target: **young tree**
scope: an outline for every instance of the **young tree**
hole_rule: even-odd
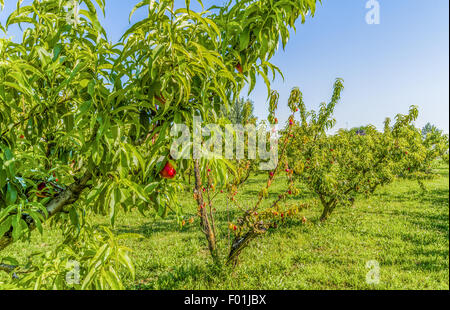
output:
[[[423,181],[437,176],[433,172],[433,165],[439,160],[448,161],[449,139],[447,135],[429,123],[421,130],[412,126],[408,128],[409,135],[408,142],[408,152],[407,160],[404,164],[409,173],[405,174],[401,174],[401,176],[416,179],[423,190],[427,190]]]
[[[404,165],[396,163],[402,162],[406,151],[403,146],[409,138],[404,131],[417,116],[417,109],[413,106],[408,115],[397,115],[397,121],[392,130],[387,126],[387,131],[383,133],[379,132],[372,126],[351,130],[339,130],[337,134],[329,135],[326,131],[334,126],[335,121],[332,116],[336,105],[339,101],[341,92],[343,88],[342,80],[338,79],[335,84],[332,98],[329,104],[322,103],[319,112],[311,111],[307,112],[304,105],[300,105],[301,122],[295,124],[293,131],[293,140],[288,149],[289,166],[293,167],[294,177],[298,180],[305,183],[317,196],[324,209],[319,219],[324,222],[337,207],[343,207],[352,205],[357,193],[371,194],[378,186],[391,182],[401,169],[406,169]]]
[[[257,118],[253,115],[254,107],[253,101],[242,97],[238,99],[233,101],[230,108],[230,112],[226,114],[228,118],[232,124],[238,124],[245,125],[249,123],[256,124]]]
[[[422,129],[421,133],[422,133],[423,138],[426,138],[429,133],[433,133],[432,132],[437,130],[436,126],[432,125],[429,121]]]

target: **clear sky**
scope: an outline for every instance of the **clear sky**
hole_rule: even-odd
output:
[[[314,18],[308,18],[305,24],[298,23],[297,32],[293,33],[285,51],[281,50],[272,60],[284,73],[285,81],[280,78],[271,85],[280,93],[279,121],[287,120],[288,113],[286,104],[291,88],[297,85],[302,90],[307,107],[316,109],[321,101],[328,101],[331,95],[333,82],[338,77],[343,78],[345,87],[341,102],[337,107],[335,115],[337,120],[336,129],[371,124],[381,128],[385,117],[393,117],[398,113],[407,113],[410,105],[418,105],[420,114],[416,126],[421,127],[428,121],[449,133],[449,0],[424,1],[420,0],[377,0],[380,4],[380,25],[370,25],[366,23],[366,0],[323,0]],[[128,26],[128,14],[133,6],[139,0],[107,0],[106,17],[102,21],[110,40],[117,41]],[[249,97],[255,102],[255,114],[260,118],[265,117],[267,108],[265,84],[260,79],[254,91]],[[4,22],[6,17],[16,4],[16,0],[6,0],[6,10],[0,13],[0,21]],[[139,12],[131,22],[137,21],[146,12]],[[206,7],[213,2],[204,0]],[[13,31],[11,35],[18,35]]]

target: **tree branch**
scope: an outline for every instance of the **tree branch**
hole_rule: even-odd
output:
[[[64,206],[72,204],[77,201],[83,190],[88,187],[87,183],[93,176],[92,172],[87,171],[82,178],[78,180],[72,184],[65,190],[48,202],[46,209],[48,214],[48,218],[52,217],[58,213],[63,211]],[[8,246],[13,242],[12,233],[12,229],[0,237],[0,251],[4,250]],[[36,228],[34,220],[29,216],[25,214],[24,219],[28,226],[30,231]]]

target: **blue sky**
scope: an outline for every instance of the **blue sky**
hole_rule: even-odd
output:
[[[317,109],[320,102],[329,100],[335,78],[340,77],[344,79],[345,89],[340,103],[336,109],[335,116],[337,120],[336,128],[345,128],[368,124],[372,124],[381,129],[385,117],[393,117],[398,113],[407,113],[410,105],[418,105],[420,114],[416,124],[419,128],[429,121],[449,133],[449,0],[424,1],[420,0],[379,0],[381,12],[379,25],[367,25],[365,18],[367,11],[365,7],[367,0],[322,0],[323,4],[318,7],[315,17],[307,19],[305,24],[298,23],[296,33],[293,32],[285,51],[281,51],[271,60],[284,72],[285,80],[279,78],[271,86],[280,92],[279,121],[287,120],[288,113],[286,104],[291,88],[297,85],[302,90],[307,108]],[[128,14],[133,6],[139,0],[109,0],[103,24],[108,33],[110,40],[117,41],[128,26]],[[267,108],[266,99],[267,93],[264,82],[260,79],[254,91],[249,97],[255,102],[255,114],[260,118],[265,117]],[[16,0],[6,0],[6,10],[0,13],[0,21],[4,22],[5,18],[15,5]],[[133,19],[133,23],[142,17],[145,12],[140,12]],[[18,35],[12,31],[11,35]]]

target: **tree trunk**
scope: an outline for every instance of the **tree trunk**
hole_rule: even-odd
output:
[[[328,218],[329,214],[331,213],[328,206],[325,206],[322,213],[320,217],[320,221],[323,222],[325,222]]]
[[[322,213],[320,217],[320,221],[322,222],[326,221],[329,215],[330,211],[330,205],[331,203],[326,201],[323,195],[319,194],[319,197],[322,204],[324,208]]]
[[[257,237],[258,234],[253,231],[249,231],[242,237],[236,237],[233,242],[231,246],[230,252],[228,257],[227,264],[233,263],[234,268],[237,264],[239,256],[242,251],[250,242],[252,240]]]
[[[378,186],[378,184],[375,185],[371,187],[370,188],[370,193],[373,194]]]
[[[336,205],[336,200],[328,201],[328,203],[322,195],[320,197],[321,202],[324,207],[323,211],[321,215],[320,220],[321,222],[325,222],[333,211]]]
[[[199,207],[199,211],[201,220],[201,227],[204,234],[208,242],[208,246],[209,250],[214,262],[218,264],[219,260],[217,249],[216,238],[213,227],[210,222],[206,208],[206,204],[204,202],[202,192],[202,183],[200,174],[199,161],[196,159],[194,163],[195,187],[194,192],[196,196],[197,203]]]
[[[49,218],[62,211],[64,206],[69,205],[75,202],[79,197],[83,190],[87,187],[87,183],[92,177],[92,172],[86,172],[84,176],[79,180],[71,185],[65,190],[48,202],[46,206],[47,213]],[[12,229],[0,237],[0,252],[13,242],[12,233]],[[24,215],[24,220],[27,224],[30,231],[36,228],[34,220],[30,216]]]

